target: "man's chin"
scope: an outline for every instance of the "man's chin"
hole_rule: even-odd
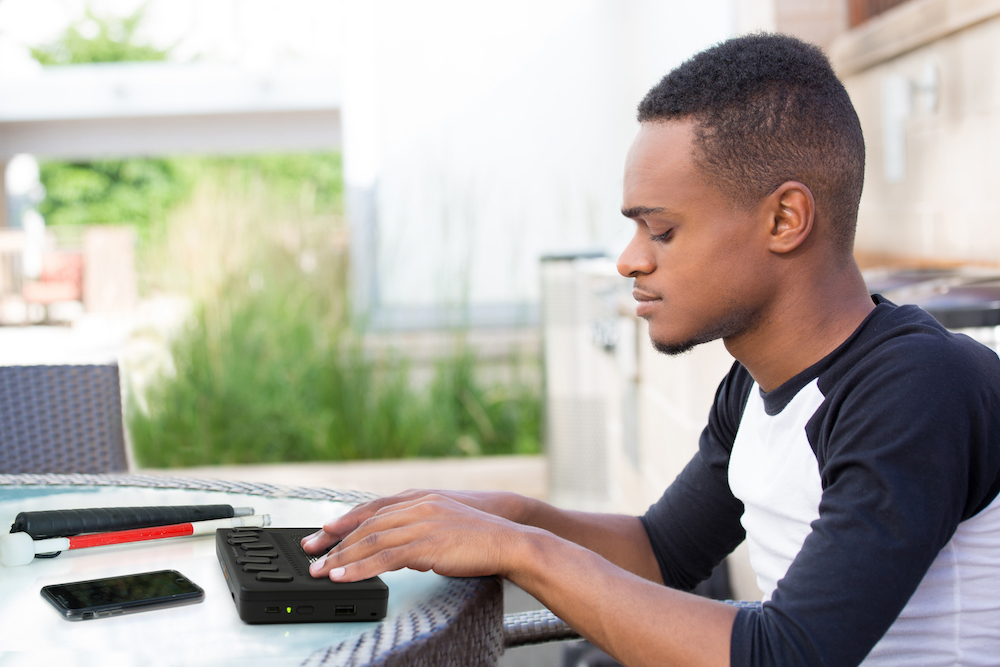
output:
[[[658,329],[650,328],[650,340],[656,350],[667,355],[675,356],[687,352],[701,344],[746,333],[754,329],[760,316],[748,311],[734,308],[730,310],[727,316],[718,320],[713,326],[709,326],[686,339],[669,340],[655,334],[666,333]]]
[[[721,328],[715,330],[707,331],[689,338],[685,340],[673,341],[655,338],[651,335],[650,339],[654,349],[661,353],[672,356],[680,355],[690,351],[697,346],[724,337],[725,333]]]
[[[659,352],[671,356],[677,356],[688,352],[702,342],[700,341],[690,341],[679,343],[670,343],[651,339],[652,346]]]

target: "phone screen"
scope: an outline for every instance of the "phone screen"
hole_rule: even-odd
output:
[[[120,576],[87,581],[53,585],[43,587],[41,594],[68,618],[75,620],[94,618],[201,601],[204,596],[203,590],[178,572],[173,570],[160,571]]]

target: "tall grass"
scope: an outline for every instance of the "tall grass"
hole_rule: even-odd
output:
[[[309,301],[284,300],[277,289],[273,295],[251,299],[220,314],[201,307],[189,329],[172,346],[177,375],[152,386],[145,397],[150,411],[130,410],[130,432],[136,457],[143,466],[184,466],[204,464],[356,459],[483,454],[534,453],[539,450],[540,408],[537,394],[528,382],[486,386],[476,378],[476,360],[470,350],[457,347],[454,355],[438,361],[432,381],[423,388],[412,383],[409,363],[401,357],[379,358],[365,352],[360,339],[347,329],[323,336],[309,320]]]
[[[541,418],[536,360],[510,359],[513,375],[506,381],[485,382],[473,350],[456,334],[452,353],[436,360],[430,381],[417,382],[407,359],[399,353],[376,353],[366,347],[364,333],[351,325],[346,297],[347,243],[341,219],[316,208],[316,192],[293,196],[269,187],[270,178],[237,165],[206,171],[188,204],[173,215],[157,252],[148,254],[151,268],[164,288],[182,289],[193,298],[192,317],[170,346],[173,366],[127,405],[127,422],[135,455],[141,466],[162,467],[212,464],[538,452]]]

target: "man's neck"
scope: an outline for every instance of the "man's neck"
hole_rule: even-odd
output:
[[[827,280],[820,284],[802,285],[775,301],[753,329],[738,336],[725,339],[726,348],[747,369],[763,391],[771,391],[831,353],[852,335],[875,307],[858,269],[853,265],[834,280]]]

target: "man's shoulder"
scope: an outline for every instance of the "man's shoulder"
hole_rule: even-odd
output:
[[[981,388],[1000,393],[1000,359],[994,351],[963,334],[949,331],[924,310],[912,305],[899,306],[883,301],[851,339],[819,375],[819,386],[825,395],[840,384],[855,385],[861,383],[932,383],[939,391],[948,385]]]

